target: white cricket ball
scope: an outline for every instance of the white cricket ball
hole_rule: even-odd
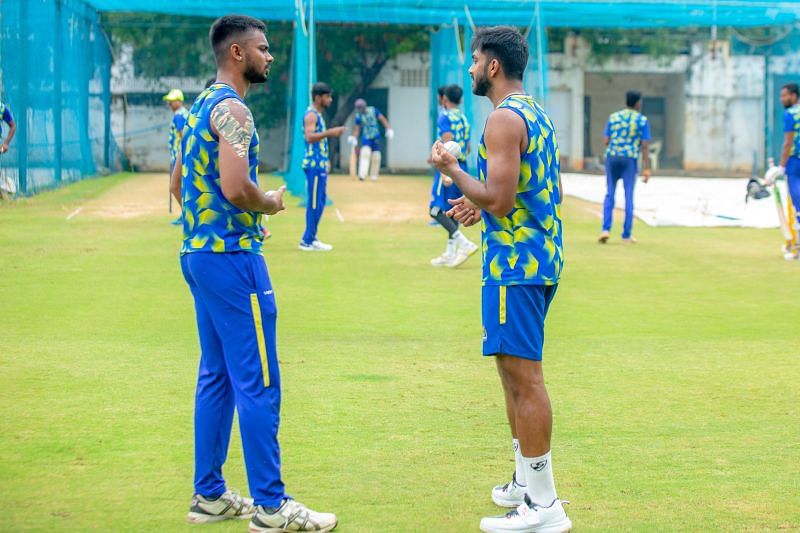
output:
[[[446,150],[457,159],[461,156],[461,151],[460,147],[458,143],[454,141],[447,141],[444,145],[445,150]]]

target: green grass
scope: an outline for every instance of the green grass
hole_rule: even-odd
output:
[[[800,529],[800,417],[800,359],[798,355],[798,265],[781,259],[778,230],[653,228],[637,223],[638,246],[596,245],[599,221],[577,200],[565,204],[567,269],[548,321],[545,372],[554,410],[554,463],[557,486],[578,531]],[[184,521],[192,489],[192,410],[198,350],[190,296],[181,278],[177,257],[179,230],[168,225],[169,215],[112,220],[82,214],[66,222],[67,213],[135,176],[119,175],[80,183],[0,208],[0,487],[0,531],[193,531]],[[279,305],[279,346],[284,387],[281,434],[285,482],[290,493],[311,506],[339,514],[341,532],[475,532],[481,516],[498,513],[488,497],[492,485],[509,480],[513,464],[500,387],[491,360],[480,357],[480,263],[475,258],[458,270],[435,270],[427,264],[443,247],[442,231],[419,222],[340,222],[326,215],[320,236],[337,246],[331,254],[303,254],[295,249],[303,226],[303,211],[295,207],[271,220],[266,254]],[[235,427],[226,473],[229,485],[247,492],[239,436]],[[408,178],[409,198],[424,210],[426,179]],[[207,526],[208,531],[246,531],[246,523]],[[343,207],[353,200],[334,196]]]

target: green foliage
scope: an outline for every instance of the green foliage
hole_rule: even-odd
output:
[[[142,77],[157,79],[168,76],[192,77],[204,80],[215,73],[215,62],[208,43],[208,31],[213,18],[145,14],[111,13],[103,16],[104,27],[111,36],[116,58],[125,44],[132,45],[135,74]],[[342,122],[352,110],[353,92],[363,93],[379,73],[382,66],[390,59],[401,53],[427,50],[429,45],[428,29],[416,26],[338,24],[317,24],[318,78],[331,84],[346,108],[341,119],[338,113],[333,122]],[[259,128],[268,128],[285,121],[289,91],[293,29],[292,22],[269,22],[267,33],[274,59],[270,81],[266,84],[253,87],[247,99]]]

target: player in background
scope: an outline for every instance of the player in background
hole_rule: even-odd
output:
[[[800,226],[800,104],[798,104],[798,94],[799,90],[797,83],[788,83],[781,88],[780,97],[781,102],[785,109],[784,114],[784,140],[780,159],[781,173],[787,175],[787,184],[792,203],[796,214],[796,220],[789,222]]]
[[[355,101],[355,123],[353,135],[348,138],[348,143],[352,146],[356,146],[360,143],[358,162],[358,177],[362,182],[368,175],[374,182],[378,179],[381,163],[381,134],[379,124],[384,126],[386,134],[386,139],[391,140],[395,135],[388,120],[375,106],[368,106],[364,99],[360,98]]]
[[[326,83],[315,83],[312,89],[312,104],[306,111],[303,121],[303,127],[306,149],[305,156],[302,163],[307,182],[306,215],[306,228],[299,245],[299,250],[323,252],[332,250],[333,246],[320,241],[317,237],[318,227],[323,214],[327,198],[326,194],[329,165],[329,155],[328,138],[341,136],[345,130],[343,126],[327,129],[322,112],[332,104],[332,90]]]
[[[478,180],[464,172],[455,158],[437,140],[430,155],[437,169],[454,179],[464,196],[452,202],[451,215],[462,224],[469,225],[482,221],[483,260],[482,317],[484,330],[483,355],[494,357],[504,391],[507,415],[515,448],[516,470],[511,482],[493,488],[492,499],[499,506],[515,508],[504,515],[485,518],[480,523],[481,530],[488,533],[559,533],[571,529],[571,523],[556,492],[553,476],[551,451],[552,411],[543,377],[542,362],[545,318],[556,291],[563,267],[563,260],[559,155],[553,125],[544,111],[524,90],[522,81],[529,53],[526,40],[514,27],[479,28],[472,42],[472,89],[474,94],[488,97],[495,108],[487,120],[478,153]]]
[[[629,90],[626,94],[626,108],[610,115],[605,129],[606,159],[605,165],[607,182],[607,192],[604,202],[602,230],[597,242],[605,244],[610,237],[617,182],[622,178],[625,194],[625,214],[622,237],[624,243],[632,244],[637,241],[631,236],[634,214],[634,191],[638,170],[638,160],[641,152],[644,165],[643,174],[643,182],[647,182],[651,176],[649,152],[650,131],[648,119],[640,112],[642,97],[641,93]]]
[[[8,134],[0,146],[0,154],[6,153],[8,151],[10,143],[15,135],[17,126],[10,108],[8,105],[0,101],[0,139],[2,139],[2,121],[9,125],[9,129]]]
[[[183,130],[189,115],[188,111],[184,105],[184,93],[179,89],[171,89],[163,98],[173,113],[172,119],[170,123],[168,144],[170,153],[170,176],[171,176],[179,153],[181,149]],[[182,216],[179,215],[176,219],[171,222],[174,226],[182,224]]]
[[[448,234],[447,244],[443,254],[431,260],[431,264],[436,267],[442,266],[455,267],[463,263],[478,250],[478,246],[470,241],[459,229],[459,224],[445,213],[451,208],[447,200],[456,199],[462,196],[461,192],[451,179],[446,184],[441,173],[437,171],[434,176],[429,212],[430,216],[442,226]],[[437,123],[437,138],[444,143],[451,141],[456,142],[461,150],[459,165],[466,172],[471,129],[465,115],[459,106],[463,95],[463,90],[457,84],[445,87],[443,99],[443,109],[439,116]]]

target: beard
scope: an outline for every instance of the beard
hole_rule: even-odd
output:
[[[472,91],[474,95],[481,96],[486,96],[488,92],[491,87],[491,84],[488,78],[488,69],[485,67],[480,77],[475,77],[473,80],[473,87]]]
[[[268,74],[267,70],[260,71],[256,68],[248,63],[246,68],[243,74],[244,78],[250,83],[254,84],[258,84],[266,82],[268,78]]]
[[[788,109],[792,107],[795,104],[788,101],[782,105],[785,107],[783,108]]]

